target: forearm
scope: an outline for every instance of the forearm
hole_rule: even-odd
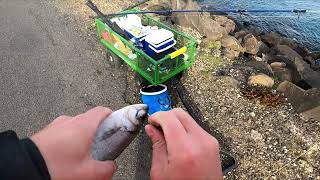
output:
[[[11,131],[0,133],[0,179],[13,180],[22,179],[45,180],[50,180],[50,176],[45,162],[40,152],[35,144],[29,139],[19,140],[15,132]]]

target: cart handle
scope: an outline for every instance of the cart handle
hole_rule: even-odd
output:
[[[185,46],[181,48],[170,54],[169,55],[171,59],[173,59],[177,57],[182,54],[184,54],[187,50],[187,46],[186,48]]]

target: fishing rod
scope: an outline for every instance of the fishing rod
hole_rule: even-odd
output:
[[[103,22],[107,24],[110,28],[123,37],[128,40],[129,39],[131,38],[115,23],[110,21],[112,20],[110,20],[107,15],[106,17],[97,7],[91,0],[87,0],[86,5],[91,9],[97,14],[99,18],[101,18]]]
[[[132,14],[160,14],[166,15],[176,13],[201,13],[205,12],[212,13],[272,13],[295,13],[299,14],[303,13],[307,13],[307,10],[303,9],[299,9],[285,10],[286,9],[280,10],[274,10],[254,9],[228,9],[226,10],[170,10],[152,11],[148,11],[128,12],[124,12],[107,14],[104,16],[111,17],[118,16],[122,16]]]

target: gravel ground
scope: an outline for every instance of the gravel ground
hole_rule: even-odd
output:
[[[217,67],[214,58],[208,59],[198,58],[196,64],[189,70],[186,78],[184,78],[184,84],[192,97],[201,110],[207,122],[225,136],[229,140],[228,144],[236,155],[239,161],[239,165],[236,170],[226,176],[226,179],[258,179],[262,178],[287,179],[320,179],[320,168],[319,164],[320,156],[319,147],[320,133],[320,122],[305,119],[295,112],[293,108],[286,102],[280,105],[274,107],[261,105],[258,99],[250,100],[241,93],[239,82],[228,76],[216,76],[216,72],[232,67],[235,62],[231,62],[226,59]],[[200,52],[199,57],[205,56]]]

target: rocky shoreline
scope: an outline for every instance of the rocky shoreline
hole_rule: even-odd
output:
[[[311,52],[298,43],[275,32],[263,32],[258,28],[251,26],[244,26],[225,15],[216,15],[205,13],[197,14],[178,14],[161,20],[183,32],[197,38],[200,44],[197,60],[195,64],[182,79],[184,85],[204,116],[205,122],[222,134],[229,142],[223,142],[229,145],[238,158],[239,162],[238,168],[226,176],[226,179],[254,179],[258,178],[273,179],[320,179],[320,145],[320,112],[320,52]],[[189,0],[160,1],[151,3],[146,7],[153,10],[166,9],[195,9],[199,8],[196,2]]]

